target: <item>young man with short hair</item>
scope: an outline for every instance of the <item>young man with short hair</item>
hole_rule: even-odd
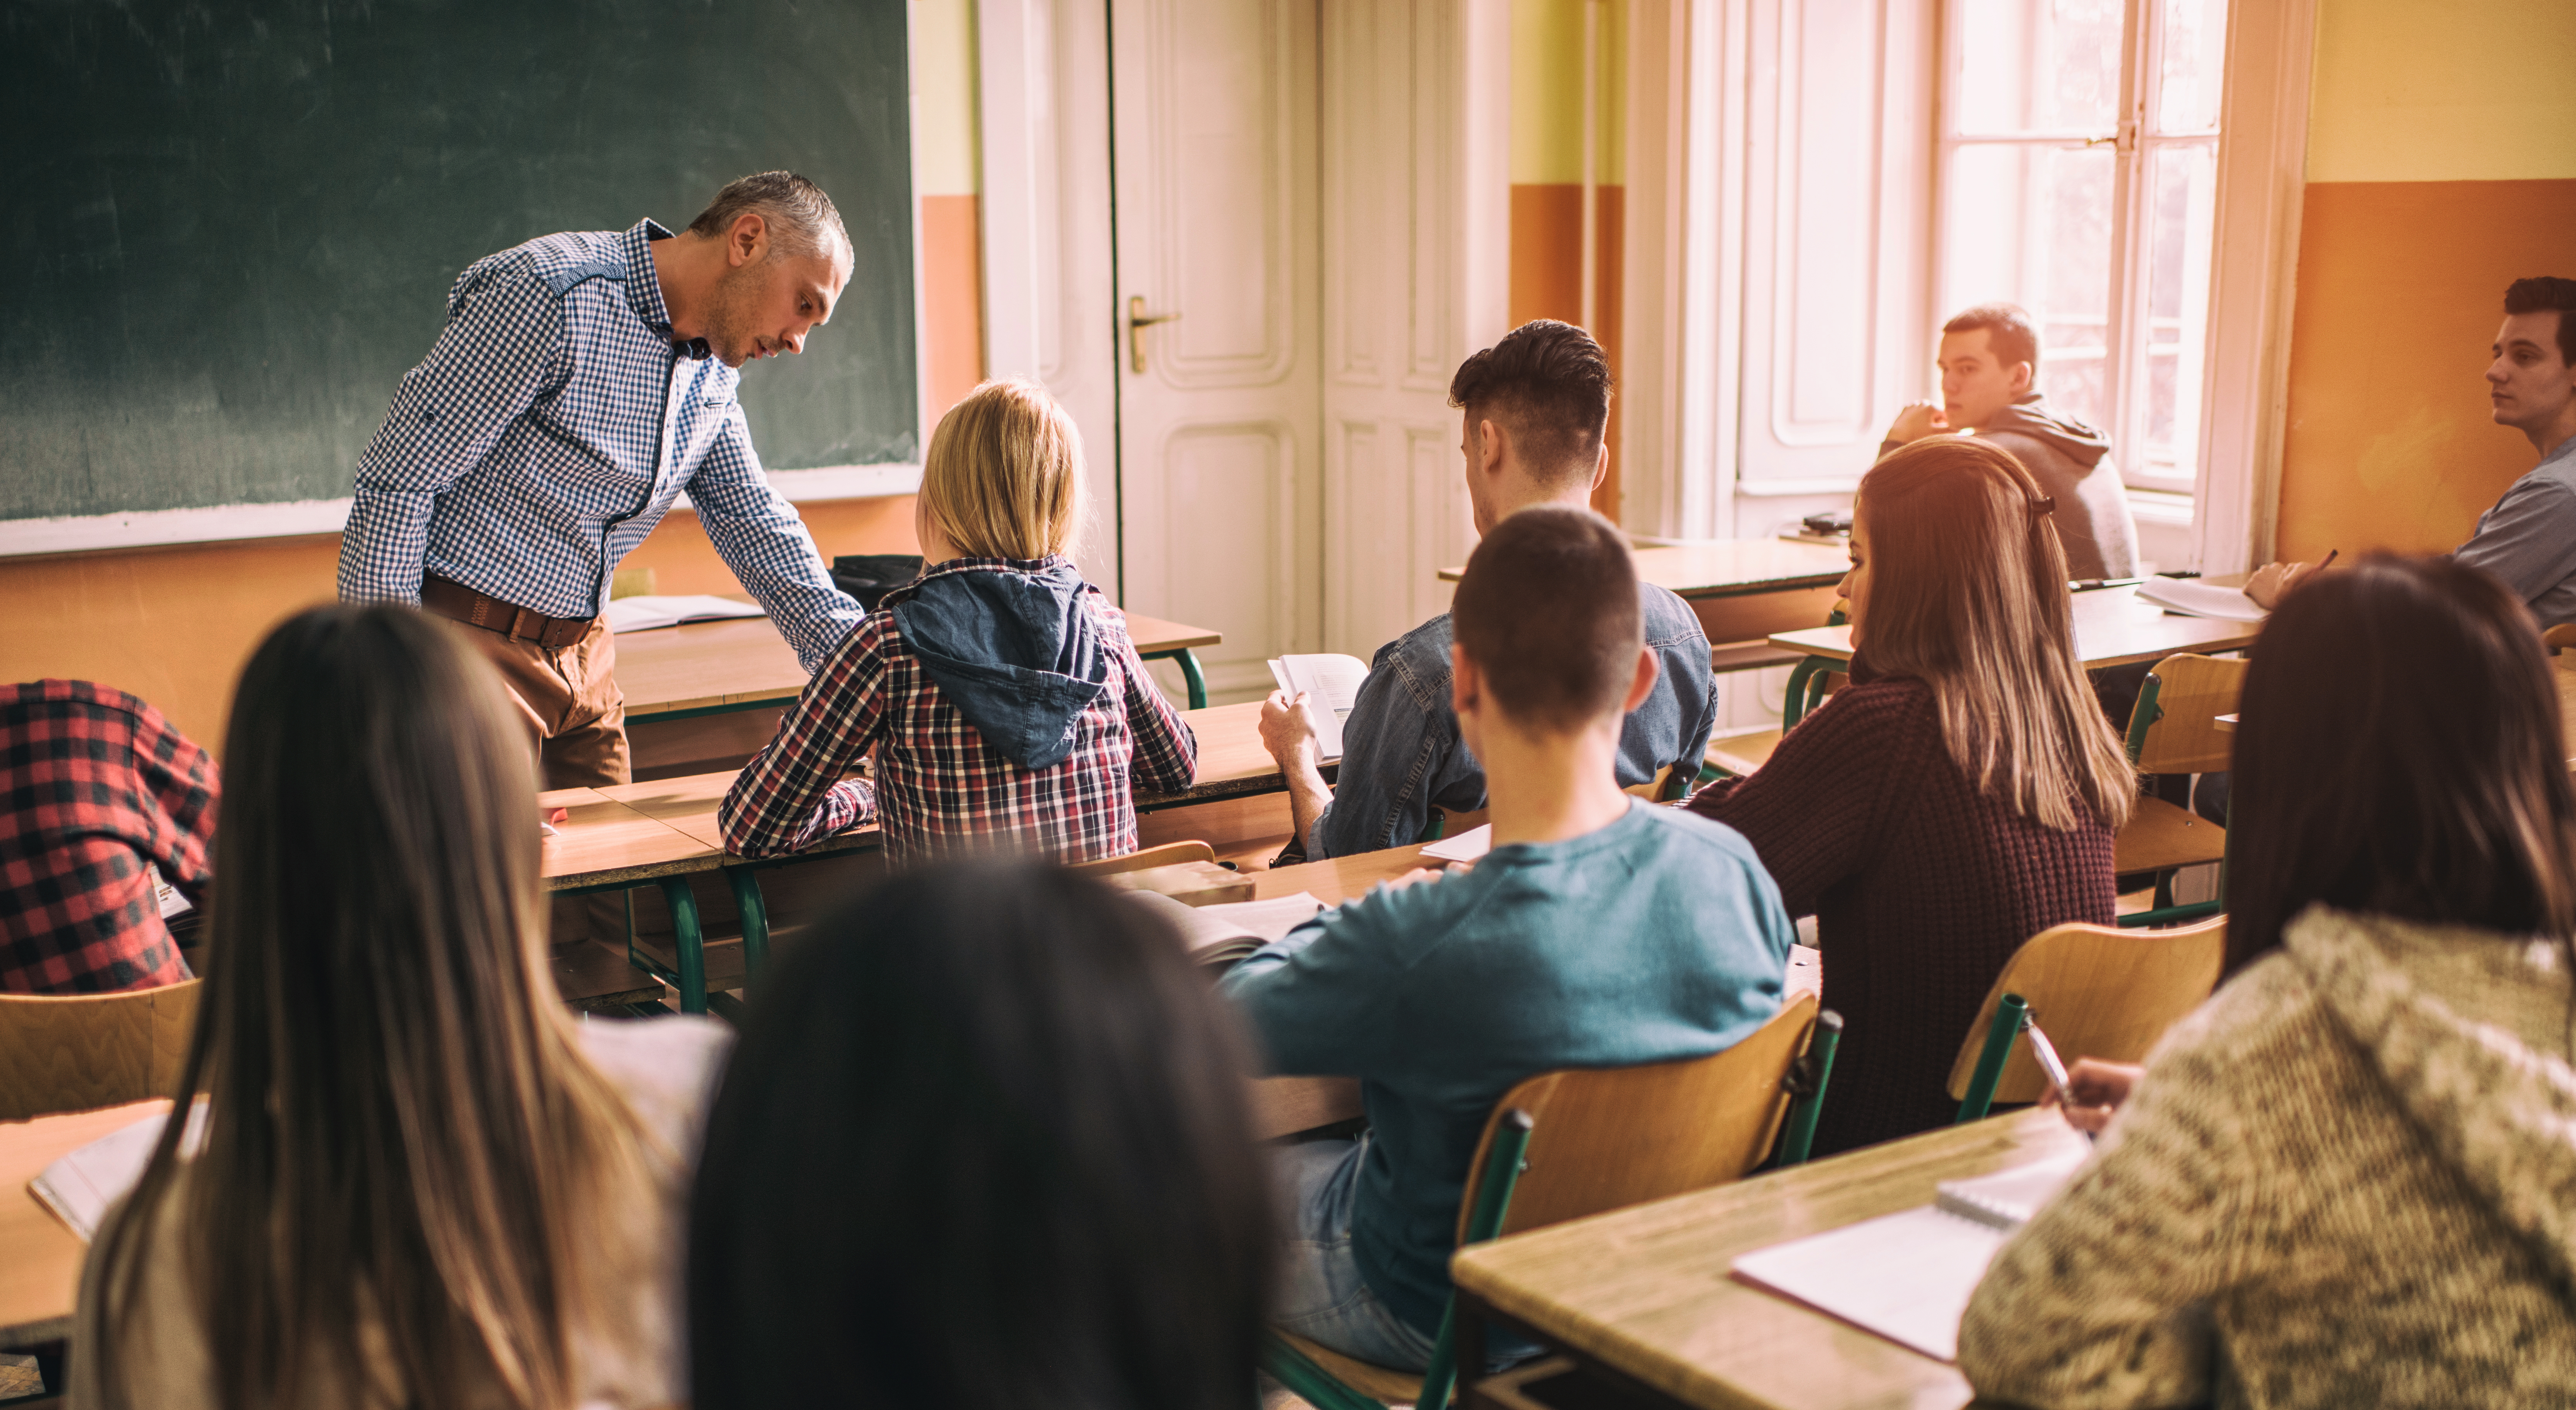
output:
[[[1881,455],[1928,435],[1954,431],[2002,445],[2029,469],[2055,503],[2054,518],[2075,580],[2132,577],[2137,567],[2137,534],[2122,480],[2102,432],[2051,411],[2034,383],[2041,345],[2037,327],[2028,312],[2010,303],[1989,303],[1965,310],[1944,324],[1937,365],[1941,374],[1942,402],[1912,402],[1900,412],[1880,450]]]
[[[1618,531],[1588,510],[1554,505],[1527,508],[1497,524],[1474,552],[1454,600],[1449,690],[1464,745],[1489,766],[1494,848],[1465,875],[1417,871],[1310,922],[1240,963],[1220,986],[1247,1015],[1275,1072],[1359,1077],[1372,1131],[1357,1141],[1303,1142],[1280,1152],[1288,1207],[1286,1288],[1275,1316],[1280,1327],[1378,1365],[1417,1370],[1427,1363],[1450,1287],[1446,1270],[1469,1165],[1492,1105],[1524,1078],[1567,1067],[1610,1067],[1694,1057],[1729,1048],[1778,1012],[1792,930],[1775,886],[1747,841],[1729,827],[1624,794],[1611,774],[1625,718],[1657,685],[1657,659],[1645,643],[1633,565]]]
[[[2540,455],[2539,463],[2515,482],[2479,520],[2471,538],[2452,553],[2456,561],[2490,572],[2524,599],[2544,628],[2576,620],[2576,279],[2542,276],[2516,280],[2504,294],[2504,317],[2486,374],[2494,423],[2521,431]],[[2267,610],[2311,569],[2305,562],[2268,564],[2254,574],[2244,591]]]
[[[1462,739],[1450,708],[1451,616],[1443,613],[1380,649],[1344,723],[1338,790],[1323,783],[1308,705],[1274,692],[1262,711],[1262,737],[1288,780],[1295,837],[1281,861],[1314,860],[1410,844],[1424,831],[1434,806],[1461,813],[1485,807],[1488,771]],[[1466,359],[1453,377],[1448,402],[1462,411],[1462,450],[1474,523],[1480,535],[1532,505],[1586,506],[1608,468],[1605,434],[1611,384],[1605,354],[1587,332],[1556,320],[1534,320]],[[1716,714],[1709,645],[1695,612],[1669,589],[1639,583],[1645,640],[1659,666],[1658,680],[1623,725],[1613,763],[1620,786],[1644,785],[1669,766],[1696,778]]]

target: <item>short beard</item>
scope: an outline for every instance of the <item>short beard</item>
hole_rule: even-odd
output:
[[[714,354],[730,367],[738,368],[758,353],[757,341],[747,331],[754,322],[761,295],[765,292],[767,266],[776,263],[781,256],[774,250],[759,263],[728,268],[711,294],[704,337]]]

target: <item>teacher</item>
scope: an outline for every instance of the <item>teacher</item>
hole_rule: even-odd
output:
[[[550,234],[476,261],[458,277],[447,299],[447,324],[423,362],[403,377],[384,422],[360,460],[337,575],[343,601],[405,601],[478,629],[468,634],[495,665],[538,740],[547,788],[627,783],[631,772],[612,638],[603,615],[614,569],[686,491],[716,549],[810,670],[864,615],[832,582],[798,513],[766,483],[737,397],[740,365],[753,358],[800,352],[810,331],[827,320],[852,268],[852,248],[834,204],[812,181],[781,170],[732,181],[680,236],[646,218],[626,231]]]

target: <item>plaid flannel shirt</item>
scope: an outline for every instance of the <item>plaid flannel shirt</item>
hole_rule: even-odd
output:
[[[763,606],[810,671],[863,613],[831,580],[798,513],[764,479],[738,398],[739,371],[708,355],[703,341],[676,345],[648,244],[670,234],[648,219],[625,231],[551,234],[479,260],[460,274],[448,298],[448,323],[425,360],[402,379],[383,425],[361,458],[337,576],[343,600],[418,602],[423,570],[555,618],[590,618],[605,609],[613,570],[686,491],[719,555]]]
[[[147,861],[193,902],[204,901],[218,784],[215,763],[150,706],[123,692],[84,681],[42,680],[0,690],[0,784],[8,804],[0,813],[0,992],[71,994],[147,988],[191,977],[162,921]]]
[[[1131,789],[1178,792],[1195,781],[1196,739],[1145,672],[1119,611],[1088,586],[1083,596],[1111,666],[1103,694],[1079,716],[1073,753],[1054,767],[1033,771],[1004,758],[952,705],[904,642],[888,611],[915,589],[892,592],[825,660],[772,741],[738,776],[721,804],[720,823],[729,852],[756,857],[795,851],[878,813],[890,862],[897,867],[1006,843],[1029,846],[1061,861],[1089,860],[1133,851],[1137,835]],[[1050,561],[965,558],[938,565],[933,573],[1044,569]],[[842,777],[873,749],[875,784]]]

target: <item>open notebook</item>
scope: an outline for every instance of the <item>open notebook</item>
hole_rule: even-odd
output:
[[[1752,1252],[1736,1258],[1731,1266],[1738,1276],[1946,1362],[1956,1360],[1958,1325],[1977,1283],[2007,1235],[2027,1221],[2068,1180],[2090,1153],[2078,1150],[1979,1178],[1939,1183],[1935,1203]]]
[[[29,1182],[28,1191],[59,1218],[85,1243],[93,1240],[108,1208],[137,1185],[167,1118],[153,1114],[60,1156]],[[184,1141],[191,1150],[201,1141],[207,1108],[199,1101]]]
[[[1344,724],[1355,703],[1356,692],[1369,673],[1368,664],[1348,655],[1324,653],[1281,656],[1268,662],[1276,684],[1292,700],[1301,693],[1308,694],[1317,732],[1320,761],[1327,763],[1339,760],[1344,752],[1342,733]]]
[[[1194,907],[1155,892],[1133,891],[1120,893],[1167,920],[1181,933],[1190,956],[1201,963],[1220,967],[1232,965],[1266,944],[1284,938],[1292,929],[1317,915],[1325,907],[1317,897],[1303,891],[1289,896]]]
[[[735,618],[757,618],[767,615],[762,607],[712,595],[656,596],[640,595],[611,600],[605,613],[612,634],[669,627],[689,622]]]
[[[2176,613],[2196,617],[2250,622],[2263,620],[2267,613],[2238,588],[2215,585],[2189,579],[2149,577],[2137,588],[2137,598]]]

